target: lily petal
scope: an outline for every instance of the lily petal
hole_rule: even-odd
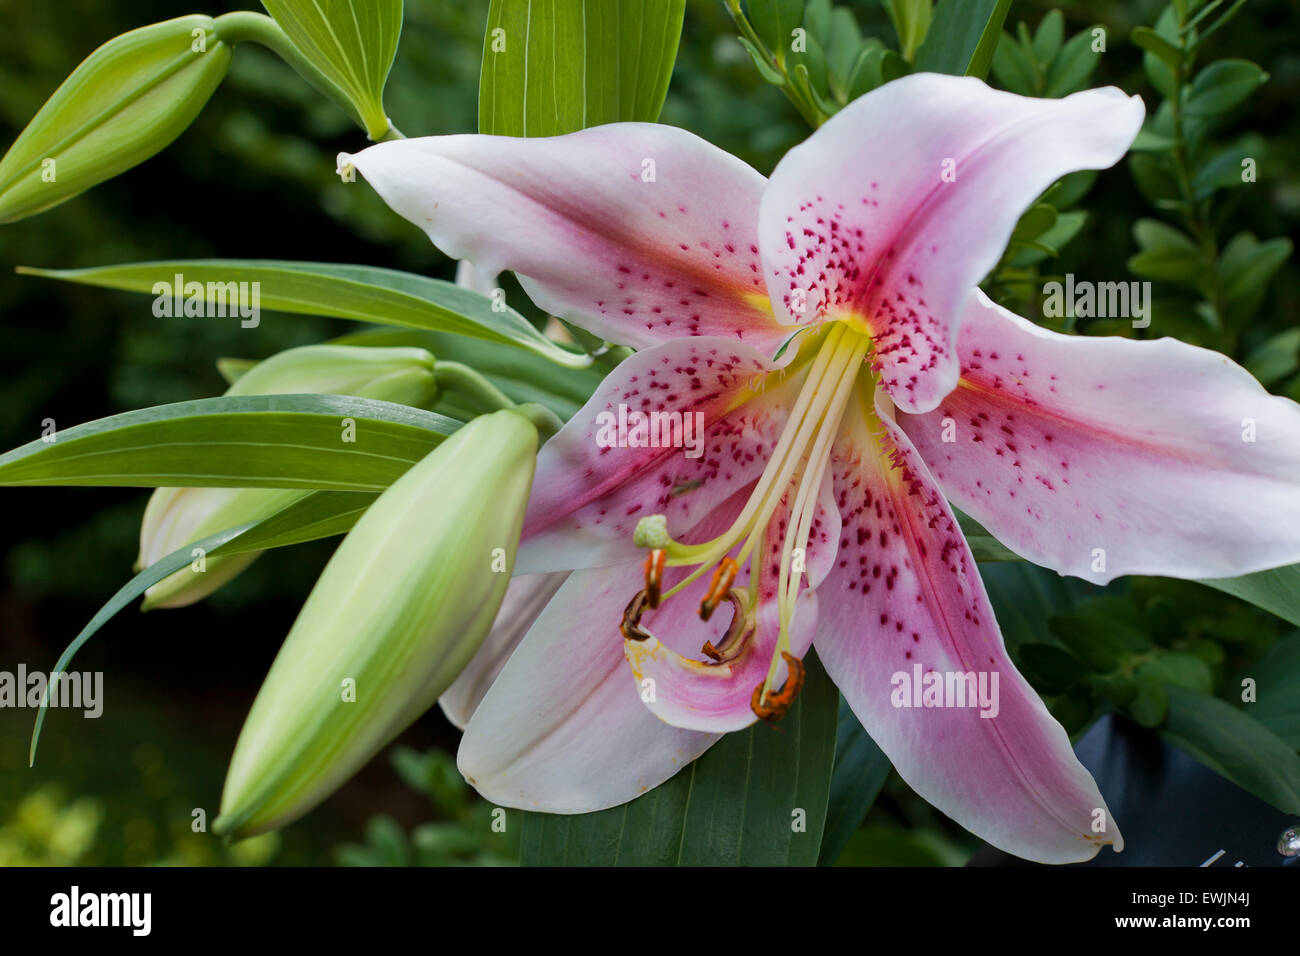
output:
[[[789,323],[806,324],[828,318],[852,318],[864,323],[874,338],[883,384],[900,409],[927,412],[957,383],[958,363],[954,348],[961,310],[969,292],[997,262],[1021,213],[1049,184],[1070,171],[1111,166],[1123,156],[1140,127],[1145,111],[1141,100],[1111,88],[1081,92],[1060,100],[1027,98],[993,90],[975,78],[918,74],[895,80],[850,104],[780,162],[763,197],[759,220],[760,250],[774,307]]]
[[[377,144],[355,155],[340,154],[339,166],[354,165],[392,208],[419,227],[448,255],[469,261],[485,276],[514,269],[528,295],[542,308],[613,341],[640,348],[688,335],[719,335],[752,344],[771,356],[788,333],[772,316],[759,262],[756,219],[765,178],[741,161],[684,130],[655,124],[619,123],[545,139],[468,135],[415,138]]]
[[[950,499],[1018,554],[1052,569],[1102,583],[1124,574],[1150,574],[1189,578],[1233,576],[1300,561],[1300,405],[1269,393],[1245,370],[1220,354],[1167,338],[1139,341],[1115,337],[1066,336],[1048,331],[996,305],[978,290],[968,304],[959,344],[963,372],[959,385],[933,413],[898,419]]]
[[[477,707],[523,637],[567,578],[567,572],[554,572],[549,574],[523,575],[512,578],[492,630],[469,663],[438,701],[447,719],[463,731]]]
[[[741,487],[757,479],[784,423],[802,377],[798,369],[764,389],[764,377],[777,367],[757,350],[742,343],[714,338],[683,339],[640,351],[622,362],[601,384],[588,402],[541,450],[516,567],[523,573],[601,566],[645,557],[632,543],[639,519],[658,513],[666,514],[671,534],[687,531]],[[659,427],[648,433],[661,447],[614,447],[621,405],[632,424],[632,413],[679,415],[683,445],[688,436],[699,441],[698,447],[664,447]]]
[[[1106,842],[1122,849],[1123,841],[1091,776],[1074,755],[1066,734],[1010,661],[971,552],[926,467],[902,431],[885,417],[878,436],[870,434],[865,415],[849,415],[842,431],[835,464],[835,492],[844,522],[836,568],[818,590],[822,619],[815,642],[820,659],[871,737],[887,754],[906,782],[923,798],[980,837],[1010,853],[1039,862],[1061,863],[1088,860]],[[936,671],[957,689],[960,674],[983,675],[990,706],[901,706],[921,699],[901,695],[902,683]]]
[[[471,718],[457,754],[460,771],[482,796],[498,805],[554,813],[586,813],[622,804],[659,785],[694,760],[718,739],[719,735],[673,728],[656,718],[642,703],[636,683],[625,662],[618,627],[625,604],[641,585],[640,563],[572,573],[512,655]]]
[[[746,728],[758,720],[750,704],[754,690],[765,681],[778,641],[780,626],[777,596],[784,535],[774,534],[765,543],[764,553],[755,556],[761,574],[757,589],[757,606],[750,610],[754,629],[735,654],[720,662],[703,659],[698,608],[710,581],[704,577],[641,618],[643,630],[653,635],[644,641],[624,640],[625,654],[639,685],[655,689],[653,695],[641,694],[647,706],[660,719],[674,726],[703,731],[728,732]],[[815,589],[833,566],[841,523],[832,495],[829,471],[824,477],[817,514],[813,517],[806,557],[806,576],[796,602],[790,636],[790,653],[800,659],[805,656],[816,632],[818,610]],[[736,613],[724,605],[713,614],[714,632],[706,638],[719,647],[723,631]],[[773,518],[773,530],[784,528],[788,522],[792,485]],[[787,664],[781,662],[773,686],[779,688],[788,676]],[[696,634],[695,646],[682,647],[681,634]],[[739,576],[734,587],[742,590],[748,583],[748,573]],[[681,569],[674,569],[678,580],[684,576]]]

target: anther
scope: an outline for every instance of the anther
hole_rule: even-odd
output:
[[[635,595],[624,610],[620,630],[626,640],[643,641],[649,639],[651,635],[639,627],[640,621],[647,606],[648,596],[646,591],[642,590]]]
[[[755,688],[751,700],[751,710],[761,719],[772,722],[783,718],[788,712],[804,683],[805,671],[801,661],[783,650],[782,656],[788,667],[787,679],[779,691],[769,691],[764,698],[762,682]]]
[[[727,595],[733,606],[733,616],[727,630],[716,645],[711,641],[706,641],[700,651],[716,663],[723,663],[734,658],[743,647],[745,638],[753,630],[753,621],[749,619],[745,592],[733,588]]]
[[[661,585],[666,558],[665,549],[651,549],[644,566],[645,574],[645,595],[649,608],[653,609],[659,606],[661,595]]]
[[[721,599],[729,593],[738,572],[738,565],[732,557],[728,556],[722,559],[715,570],[708,590],[700,605],[699,615],[702,620],[708,621]]]

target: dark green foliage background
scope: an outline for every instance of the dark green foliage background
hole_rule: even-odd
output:
[[[268,52],[241,46],[229,78],[191,128],[155,159],[43,215],[0,229],[0,445],[7,449],[37,438],[44,418],[64,427],[124,410],[220,394],[217,357],[257,358],[351,330],[344,322],[268,314],[254,331],[232,322],[161,321],[151,316],[150,299],[10,275],[13,266],[78,267],[161,258],[256,257],[367,263],[450,278],[452,265],[363,186],[343,186],[334,173],[334,154],[364,146],[364,135]],[[47,724],[39,766],[25,768],[32,711],[0,710],[0,862],[258,863],[501,861],[514,849],[464,836],[456,826],[485,827],[447,760],[402,751],[395,768],[381,757],[321,809],[273,840],[232,852],[189,829],[194,807],[214,816],[225,766],[247,706],[333,543],[322,542],[272,553],[206,603],[184,611],[121,615],[82,653],[77,668],[105,671],[106,712],[95,722],[56,711]],[[4,490],[0,537],[0,669],[49,668],[64,645],[130,573],[146,491],[50,488]],[[1225,237],[1247,228],[1262,238],[1294,235],[1300,211],[1297,15],[1289,0],[1256,0],[1211,42],[1207,57],[1248,56],[1272,74],[1268,84],[1234,113],[1233,126],[1260,132],[1266,143],[1258,184],[1226,193],[1216,207],[1215,231]],[[782,95],[763,81],[739,46],[721,1],[690,0],[678,63],[662,121],[689,128],[767,172],[808,127]],[[191,12],[217,14],[237,7],[175,0],[7,0],[0,10],[0,147],[6,147],[70,70],[99,43],[136,26]],[[388,112],[408,136],[473,131],[486,3],[408,0],[404,31],[388,89]],[[1219,692],[1292,627],[1263,612],[1197,585],[1138,580],[1114,585],[1105,596],[1165,648],[1192,654],[1207,641],[1227,650],[1209,677]],[[893,777],[840,862],[961,863],[974,844]],[[1083,202],[1091,218],[1053,270],[1127,280],[1133,220],[1153,214],[1123,164],[1105,175]],[[1113,83],[1156,102],[1129,36],[1135,26],[1153,23],[1164,5],[1156,0],[1015,0],[1006,26],[1062,8],[1069,34],[1096,22],[1107,26],[1110,44],[1091,85]],[[1023,594],[1060,586],[1002,567],[989,581],[1010,646],[1059,640]],[[1286,263],[1257,317],[1231,348],[1237,359],[1296,320],[1299,286],[1295,261]],[[404,745],[454,752],[457,734],[435,710],[402,737]],[[866,34],[897,42],[877,0],[849,2]],[[1057,617],[1087,606],[1098,590],[1074,583],[1049,599]],[[433,818],[412,851],[401,834]],[[1157,315],[1152,334],[1181,334]]]

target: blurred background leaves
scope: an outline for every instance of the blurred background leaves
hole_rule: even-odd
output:
[[[494,832],[491,809],[468,790],[453,766],[457,733],[435,709],[316,813],[280,834],[230,848],[192,828],[195,808],[212,815],[238,727],[279,644],[335,541],[275,551],[207,602],[180,612],[125,614],[79,657],[79,668],[105,671],[105,714],[93,722],[64,711],[52,714],[35,770],[24,766],[32,711],[0,709],[0,863],[495,864],[517,860],[517,831]],[[1167,203],[1159,150],[1138,152],[1114,172],[1067,178],[1028,216],[990,287],[1003,302],[1037,317],[1042,282],[1066,273],[1112,280],[1150,277],[1158,285],[1153,321],[1146,331],[1097,320],[1077,323],[1080,333],[1175,335],[1243,360],[1273,391],[1300,392],[1297,264],[1276,252],[1300,216],[1299,53],[1293,45],[1298,13],[1288,0],[1252,0],[1198,52],[1188,114],[1201,116],[1208,92],[1239,89],[1246,68],[1207,65],[1248,56],[1269,79],[1200,129],[1193,185],[1198,226],[1189,227]],[[241,44],[228,77],[189,130],[161,155],[44,215],[0,229],[0,266],[80,267],[163,258],[253,257],[364,263],[452,278],[452,265],[365,187],[338,181],[334,155],[366,144],[352,120],[266,50]],[[1188,741],[1187,695],[1216,695],[1294,750],[1300,746],[1300,636],[1288,622],[1196,583],[1132,578],[1098,589],[1018,562],[982,566],[1011,653],[1073,734],[1106,709]],[[346,322],[267,313],[256,330],[231,323],[158,321],[148,298],[11,276],[0,283],[0,442],[8,449],[37,437],[46,417],[61,427],[139,407],[222,393],[217,357],[260,359],[282,349],[357,331]],[[131,572],[145,490],[10,489],[0,550],[0,669],[42,669]],[[990,66],[994,85],[1045,96],[1109,82],[1142,95],[1155,118],[1169,85],[1133,36],[1137,27],[1158,27],[1166,5],[1158,0],[1013,0]],[[691,129],[766,172],[809,130],[798,109],[754,67],[721,0],[687,0],[683,40],[661,121]],[[7,0],[0,12],[0,142],[7,146],[66,75],[99,43],[137,26],[188,13],[217,15],[239,7],[224,3]],[[487,1],[407,0],[401,41],[384,97],[388,113],[407,136],[474,131]],[[831,110],[869,83],[908,68],[886,3],[859,0],[804,13],[824,56],[802,57],[813,99]],[[860,827],[839,821],[840,864],[961,864],[978,845],[890,774]],[[1211,231],[1219,285],[1206,289],[1173,266],[1151,274],[1151,255],[1178,244],[1138,219]],[[1241,154],[1259,159],[1256,183],[1223,189]],[[844,750],[875,787],[869,752]],[[1096,26],[1105,30],[1106,53],[1094,56],[1087,41]],[[1243,677],[1257,681],[1257,703],[1240,701]],[[1266,287],[1259,262],[1276,274]],[[1199,79],[1209,68],[1225,83]]]

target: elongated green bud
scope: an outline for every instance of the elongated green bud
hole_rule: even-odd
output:
[[[436,396],[432,354],[422,349],[320,345],[289,349],[253,366],[232,384],[226,395],[322,393],[378,399],[421,407],[431,404]],[[311,492],[293,489],[158,488],[151,497],[142,522],[138,563],[143,568],[185,545],[227,528],[268,517]],[[262,552],[256,551],[208,557],[196,549],[190,568],[174,573],[146,591],[142,609],[185,607],[210,595],[247,568]]]
[[[227,774],[216,832],[242,838],[283,826],[317,805],[438,699],[469,661],[491,628],[510,578],[533,476],[538,438],[534,426],[512,410],[480,417],[461,428],[384,492],[349,533],[324,570],[278,654],[244,724]]]
[[[215,32],[213,18],[193,14],[127,32],[96,49],[60,86],[24,130],[0,162],[0,223],[15,221],[52,207],[142,162],[168,145],[191,123],[228,72],[232,49]]]

